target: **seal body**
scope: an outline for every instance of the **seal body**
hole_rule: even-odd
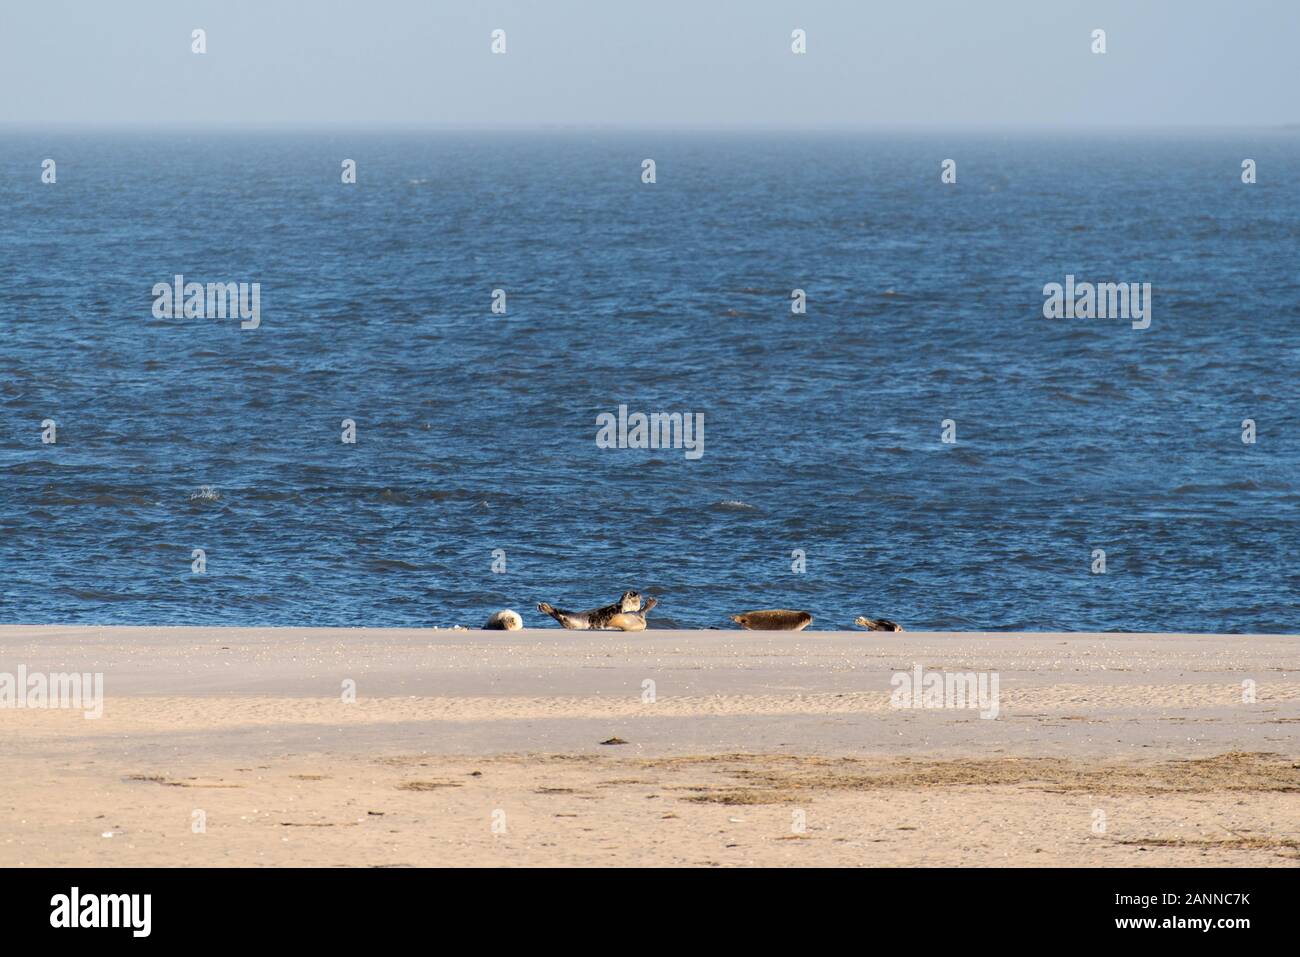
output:
[[[855,619],[854,623],[859,626],[873,631],[896,632],[902,632],[905,630],[901,626],[891,620],[883,618],[873,620],[864,616],[860,616]]]
[[[765,609],[730,616],[730,619],[748,630],[783,630],[800,631],[813,621],[813,616],[808,612],[783,609]]]
[[[643,631],[647,628],[646,616],[657,604],[657,598],[651,597],[645,601],[644,606],[640,612],[622,612],[611,618],[607,627],[632,632]]]
[[[522,618],[518,613],[510,609],[503,609],[493,614],[483,626],[484,630],[521,630],[523,626]]]
[[[589,630],[613,627],[610,623],[617,615],[640,611],[642,604],[641,596],[636,591],[626,591],[616,603],[598,608],[580,612],[573,612],[556,608],[545,602],[538,603],[537,609],[557,620],[564,628],[574,630]]]

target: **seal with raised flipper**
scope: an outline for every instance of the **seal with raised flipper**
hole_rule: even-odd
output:
[[[729,616],[732,621],[749,630],[783,630],[800,631],[813,621],[813,617],[809,612],[784,609],[765,609]]]
[[[903,632],[904,630],[900,625],[891,620],[883,618],[873,620],[864,616],[860,616],[855,619],[854,624],[872,631],[895,632]]]
[[[493,614],[483,626],[484,630],[521,630],[523,626],[522,617],[516,612],[510,609],[503,609]]]
[[[556,608],[545,602],[538,603],[537,609],[557,620],[564,628],[574,630],[586,630],[601,629],[613,627],[610,623],[615,617],[621,614],[640,611],[642,604],[641,596],[636,591],[626,591],[616,603],[598,608],[580,612],[573,612]]]
[[[632,632],[644,631],[647,627],[646,616],[657,604],[658,598],[650,597],[645,600],[644,605],[640,612],[621,612],[610,619],[607,627]]]

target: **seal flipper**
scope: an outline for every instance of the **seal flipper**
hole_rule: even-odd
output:
[[[572,630],[584,630],[587,626],[585,623],[581,624],[575,623],[572,613],[555,608],[548,603],[544,602],[540,602],[537,606],[538,610],[550,616],[560,623],[564,628]]]

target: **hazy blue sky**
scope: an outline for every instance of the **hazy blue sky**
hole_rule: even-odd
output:
[[[838,0],[530,0],[523,2],[456,0],[0,0],[0,123],[406,125],[842,126],[1283,124],[1300,121],[1300,2],[1296,0],[986,0]],[[790,53],[790,32],[798,26],[808,32],[808,54]],[[194,27],[208,30],[207,55],[189,52]],[[508,54],[490,54],[490,32],[507,30]],[[1090,53],[1090,32],[1106,29],[1108,53]]]

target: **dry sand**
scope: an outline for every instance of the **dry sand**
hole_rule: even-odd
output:
[[[337,629],[127,628],[0,626],[0,673],[103,672],[106,696],[103,718],[87,721],[78,710],[0,709],[0,866],[239,865],[1070,865],[1300,866],[1300,636],[686,632],[603,633]],[[891,677],[919,664],[928,671],[996,673],[999,715],[984,720],[976,710],[891,708]],[[355,682],[356,703],[342,700],[348,681]]]

